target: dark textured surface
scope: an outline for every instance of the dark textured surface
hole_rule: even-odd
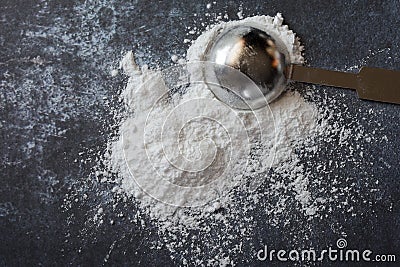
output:
[[[105,209],[104,221],[116,217],[119,211],[135,211],[135,204],[112,202],[108,186],[91,178],[90,171],[99,159],[91,156],[104,149],[112,128],[113,117],[109,106],[118,106],[117,96],[125,81],[121,76],[112,79],[109,74],[121,57],[121,51],[134,50],[140,64],[169,66],[171,54],[183,55],[189,45],[183,43],[188,26],[198,26],[202,31],[201,20],[207,23],[206,12],[227,14],[234,20],[241,4],[245,15],[284,13],[285,21],[301,38],[306,47],[305,59],[311,66],[343,70],[355,65],[366,65],[400,70],[400,1],[243,1],[217,1],[210,10],[206,10],[206,0],[194,3],[171,1],[69,1],[1,0],[0,5],[0,74],[1,78],[0,109],[0,265],[12,266],[33,265],[101,265],[112,247],[108,263],[121,265],[168,266],[173,264],[167,249],[153,250],[146,245],[159,237],[151,224],[143,226],[129,222],[135,213],[130,213],[113,224],[91,225],[86,222],[100,203],[108,203],[111,209]],[[336,240],[332,225],[339,224],[348,234],[347,240],[353,247],[362,248],[370,247],[382,253],[395,253],[400,258],[400,177],[399,106],[368,102],[358,100],[353,92],[340,91],[342,101],[348,104],[347,113],[363,122],[366,129],[374,127],[378,121],[390,143],[383,146],[371,143],[367,150],[376,161],[364,172],[379,179],[380,194],[365,194],[365,200],[372,203],[360,216],[349,218],[338,209],[334,211],[335,221],[316,226],[313,238],[318,248]],[[287,235],[264,224],[252,241],[258,243],[271,243],[285,247]],[[357,176],[357,170],[344,168],[337,171],[341,176]],[[337,89],[320,87],[321,94],[336,95],[340,93]],[[377,111],[370,120],[364,120],[369,109]],[[293,227],[301,227],[302,221],[292,222]],[[381,162],[386,162],[392,168],[385,168]],[[257,265],[256,260],[247,264]],[[84,197],[91,201],[79,201]],[[85,192],[85,196],[75,192]]]

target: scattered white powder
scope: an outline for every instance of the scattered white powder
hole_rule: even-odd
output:
[[[112,77],[116,77],[119,73],[119,71],[115,69],[113,70],[111,70],[110,74]]]
[[[382,113],[387,110],[364,101],[361,105],[354,94],[339,90],[327,94],[321,93],[324,89],[298,85],[270,107],[276,113],[291,111],[294,119],[293,125],[284,114],[274,119],[278,130],[278,120],[286,119],[281,125],[279,139],[274,143],[277,153],[272,169],[266,174],[260,172],[268,168],[259,164],[267,148],[251,147],[253,155],[246,164],[245,175],[240,177],[239,182],[253,181],[256,175],[262,183],[257,190],[251,191],[237,185],[227,194],[203,207],[176,209],[176,215],[168,217],[172,210],[157,210],[159,204],[151,203],[136,190],[126,191],[130,176],[118,149],[120,142],[113,139],[109,145],[113,152],[104,162],[102,148],[86,143],[76,157],[75,164],[85,167],[98,163],[90,175],[62,177],[50,164],[43,164],[28,175],[39,184],[32,191],[45,205],[59,203],[60,182],[66,191],[61,206],[69,226],[63,242],[70,245],[68,249],[79,258],[86,244],[92,244],[106,229],[112,232],[109,250],[104,259],[116,257],[119,262],[124,261],[124,253],[142,253],[139,246],[147,246],[153,250],[169,249],[171,258],[179,265],[201,266],[238,265],[245,266],[256,261],[256,252],[264,245],[273,245],[282,241],[288,248],[308,248],[334,241],[326,238],[333,235],[345,236],[354,218],[383,211],[393,212],[395,205],[387,192],[386,172],[398,167],[385,161],[379,151],[390,145],[396,135],[382,124]],[[110,1],[83,1],[74,8],[85,35],[77,35],[68,30],[70,23],[62,16],[50,25],[29,25],[23,37],[30,42],[41,42],[44,37],[53,41],[44,50],[46,56],[11,59],[23,67],[26,73],[23,80],[16,79],[12,69],[3,74],[2,86],[7,89],[0,96],[3,107],[14,102],[10,118],[2,118],[0,125],[7,133],[18,133],[9,136],[12,150],[6,151],[2,158],[4,164],[17,166],[26,162],[46,162],[49,139],[58,138],[68,139],[76,133],[72,122],[81,117],[107,124],[114,124],[102,116],[101,107],[119,118],[121,110],[111,100],[109,88],[99,76],[110,73],[110,69],[117,54],[110,42],[119,30],[118,16],[132,16],[131,8],[118,8],[121,4],[111,0],[113,13],[106,29],[102,23],[102,10],[110,8]],[[145,74],[158,72],[136,67],[132,53],[122,67],[133,82],[121,94],[128,101],[136,98],[138,103],[147,100],[134,95],[129,96],[135,81],[151,79]],[[61,57],[67,51],[77,51],[84,70],[78,81],[76,75],[68,75],[68,68],[47,59]],[[186,39],[201,33],[210,22],[229,18],[225,13],[214,13],[209,15],[197,14],[197,25],[191,27],[192,35]],[[350,66],[345,66],[346,70],[354,70],[371,62],[374,57],[396,58],[390,48],[376,49],[366,57]],[[190,59],[202,57],[201,45],[212,39],[216,28],[211,27],[192,45]],[[0,217],[13,216],[17,218],[26,213],[14,203],[0,203]],[[282,20],[279,16],[271,21],[269,17],[248,18],[273,30]],[[132,244],[136,244],[136,238],[144,238],[136,250],[123,250],[132,235]],[[293,39],[285,45],[294,48],[290,53],[300,55],[299,43]],[[38,5],[39,14],[48,14],[51,10],[45,2]],[[113,165],[118,172],[119,181],[103,164]],[[140,47],[135,54],[149,60],[151,53],[145,53]],[[8,123],[8,119],[20,121],[20,133],[14,131],[14,123]],[[75,90],[82,77],[86,80],[84,90]],[[195,128],[194,121],[191,127],[185,128],[204,132],[204,123]],[[15,156],[14,151],[23,152],[25,159],[22,163]],[[307,110],[314,114],[300,119],[302,112]],[[213,139],[220,147],[228,139]],[[193,87],[185,96],[189,99],[196,92]],[[111,136],[120,136],[123,124]],[[248,178],[249,166],[258,166]],[[198,158],[203,150],[194,149],[194,156]],[[201,148],[203,144],[196,141],[191,148]],[[136,200],[143,209],[136,210]],[[283,35],[280,39],[285,42],[289,37]],[[137,118],[126,115],[126,121]],[[120,235],[113,231],[124,229]],[[140,116],[140,108],[133,114]],[[113,248],[119,248],[119,253],[114,253]],[[171,106],[165,105],[166,110],[172,110]],[[183,101],[175,96],[176,103]],[[239,8],[238,17],[244,13]],[[293,63],[302,59],[292,58]],[[217,28],[228,24],[222,22]],[[55,121],[49,114],[59,118]],[[308,127],[298,129],[296,125]],[[382,200],[382,195],[390,197]],[[100,134],[106,137],[107,131]],[[204,142],[206,148],[211,144]],[[36,99],[48,99],[43,102]],[[153,216],[149,219],[147,212]]]
[[[136,65],[133,54],[129,51],[121,63],[121,67],[130,79],[121,96],[128,109],[127,115],[119,127],[119,138],[109,143],[108,163],[111,170],[118,173],[119,180],[113,190],[123,201],[130,201],[124,196],[132,196],[138,203],[143,213],[147,213],[159,229],[160,240],[154,242],[152,249],[169,248],[173,260],[184,265],[235,265],[239,258],[241,263],[251,261],[259,247],[253,233],[258,231],[260,221],[286,232],[287,241],[294,248],[304,246],[320,220],[328,220],[331,212],[341,210],[355,217],[354,203],[365,201],[359,193],[363,189],[356,185],[358,177],[332,175],[333,171],[344,167],[363,170],[363,140],[376,140],[355,122],[349,123],[339,111],[337,100],[326,96],[318,98],[312,94],[312,87],[288,91],[268,107],[254,112],[241,112],[228,108],[214,98],[213,94],[201,83],[190,83],[190,76],[180,75],[180,68],[172,68],[165,71],[153,70]],[[188,62],[195,62],[204,59],[204,51],[220,30],[224,28],[245,23],[264,29],[277,40],[277,44],[287,50],[291,63],[303,63],[301,52],[303,48],[293,32],[286,25],[282,25],[283,17],[278,13],[275,17],[259,16],[218,24],[199,36],[187,51]],[[330,153],[337,149],[343,150],[347,158],[343,159],[334,158],[326,160],[317,156]],[[178,93],[170,91],[171,77],[179,78],[171,83],[181,83],[185,88]],[[375,189],[365,174],[365,188]],[[136,216],[131,222],[147,224],[140,216]],[[340,226],[332,223],[331,228],[340,230]],[[103,213],[97,211],[96,218]],[[264,218],[253,218],[265,214]]]
[[[172,101],[164,101],[169,90],[166,85],[162,73],[143,67],[140,71],[134,60],[132,51],[125,56],[121,63],[124,72],[131,77],[123,94],[125,103],[135,114],[125,120],[120,127],[120,139],[113,144],[112,159],[115,166],[121,173],[123,190],[134,195],[139,200],[143,208],[148,208],[153,218],[182,222],[181,218],[175,216],[179,207],[202,206],[226,195],[237,185],[243,186],[244,182],[250,180],[253,188],[264,181],[261,177],[270,169],[271,165],[278,166],[292,157],[295,144],[301,142],[315,131],[316,125],[315,109],[297,93],[288,93],[271,105],[271,109],[266,108],[252,112],[239,112],[228,107],[217,100],[204,84],[191,83],[183,95],[175,94]],[[202,59],[205,49],[220,29],[244,23],[260,27],[276,36],[280,36],[294,63],[302,62],[299,43],[294,34],[281,24],[281,17],[279,13],[276,19],[266,16],[253,17],[240,21],[219,24],[202,35],[191,47],[188,52],[188,60],[193,63]],[[298,181],[299,192],[298,199],[304,206],[310,201],[303,181]],[[251,156],[255,156],[260,164],[254,161],[248,162]]]
[[[174,63],[178,62],[179,58],[177,55],[173,55],[172,54],[171,59]]]
[[[237,13],[238,18],[241,20],[244,18],[243,13],[243,7],[241,6],[240,5],[239,10]]]

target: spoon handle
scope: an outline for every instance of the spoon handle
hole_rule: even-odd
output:
[[[348,73],[314,68],[293,64],[288,67],[287,76],[290,80],[315,84],[346,88],[356,90],[359,98],[369,100],[400,104],[400,71],[389,70],[376,68],[362,67],[359,73]]]

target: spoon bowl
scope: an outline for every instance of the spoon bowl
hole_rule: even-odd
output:
[[[213,43],[206,52],[206,60],[214,63],[219,66],[227,66],[241,72],[251,79],[252,84],[245,84],[237,82],[231,82],[230,90],[236,94],[237,103],[233,103],[233,107],[244,106],[239,109],[255,109],[260,108],[271,102],[279,96],[285,89],[287,84],[287,80],[284,73],[286,68],[285,55],[279,51],[275,41],[270,35],[258,28],[248,25],[244,25],[224,29],[217,37]],[[217,79],[221,81],[231,80],[235,81],[235,71],[222,72],[217,70],[217,66],[214,71],[218,72]],[[222,101],[232,106],[232,98],[225,96],[221,97],[221,93],[216,86],[210,88],[217,97]],[[246,105],[240,105],[241,97],[246,103]]]

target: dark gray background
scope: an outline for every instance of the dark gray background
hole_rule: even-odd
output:
[[[100,183],[91,175],[93,168],[99,160],[95,155],[100,155],[113,132],[116,120],[110,110],[120,107],[117,97],[127,80],[123,76],[111,77],[109,71],[117,66],[123,52],[133,49],[140,65],[169,67],[171,54],[184,55],[188,45],[183,43],[188,26],[197,26],[202,32],[201,19],[208,24],[205,12],[228,14],[231,19],[237,19],[237,13],[242,5],[244,15],[273,15],[282,11],[286,22],[301,38],[306,48],[305,57],[309,65],[331,69],[345,70],[355,65],[365,64],[371,66],[400,69],[400,4],[398,0],[376,1],[217,1],[209,11],[205,8],[208,1],[116,1],[70,1],[0,0],[0,72],[1,80],[0,105],[0,265],[95,265],[108,264],[121,265],[166,266],[174,264],[167,249],[151,250],[145,245],[158,238],[153,224],[145,226],[129,223],[129,217],[134,216],[135,204],[121,203],[111,209],[116,202],[110,194],[111,186]],[[394,105],[359,101],[353,92],[340,90],[340,99],[350,106],[347,112],[364,123],[367,128],[379,121],[391,143],[384,146],[371,144],[367,151],[377,163],[366,170],[368,175],[379,177],[381,192],[372,202],[371,209],[354,218],[348,218],[337,210],[333,217],[349,234],[347,241],[358,248],[369,247],[383,253],[396,253],[400,258],[400,218],[399,205],[400,185],[399,156],[400,108]],[[100,202],[111,208],[105,210],[105,220],[114,218],[119,210],[129,214],[112,225],[104,223],[98,227],[88,227],[85,223]],[[262,243],[267,241],[285,246],[285,233],[266,226],[257,233],[254,242]],[[335,239],[328,224],[317,227],[313,238],[320,247]],[[338,88],[317,87],[321,94],[339,95]],[[117,240],[107,264],[103,261],[110,249],[110,240]],[[370,108],[376,111],[370,120],[361,120]],[[258,265],[254,260],[235,259],[245,265]],[[357,176],[353,169],[341,170],[342,175]],[[383,168],[380,160],[390,164],[392,168]],[[81,201],[83,191],[90,201]]]

